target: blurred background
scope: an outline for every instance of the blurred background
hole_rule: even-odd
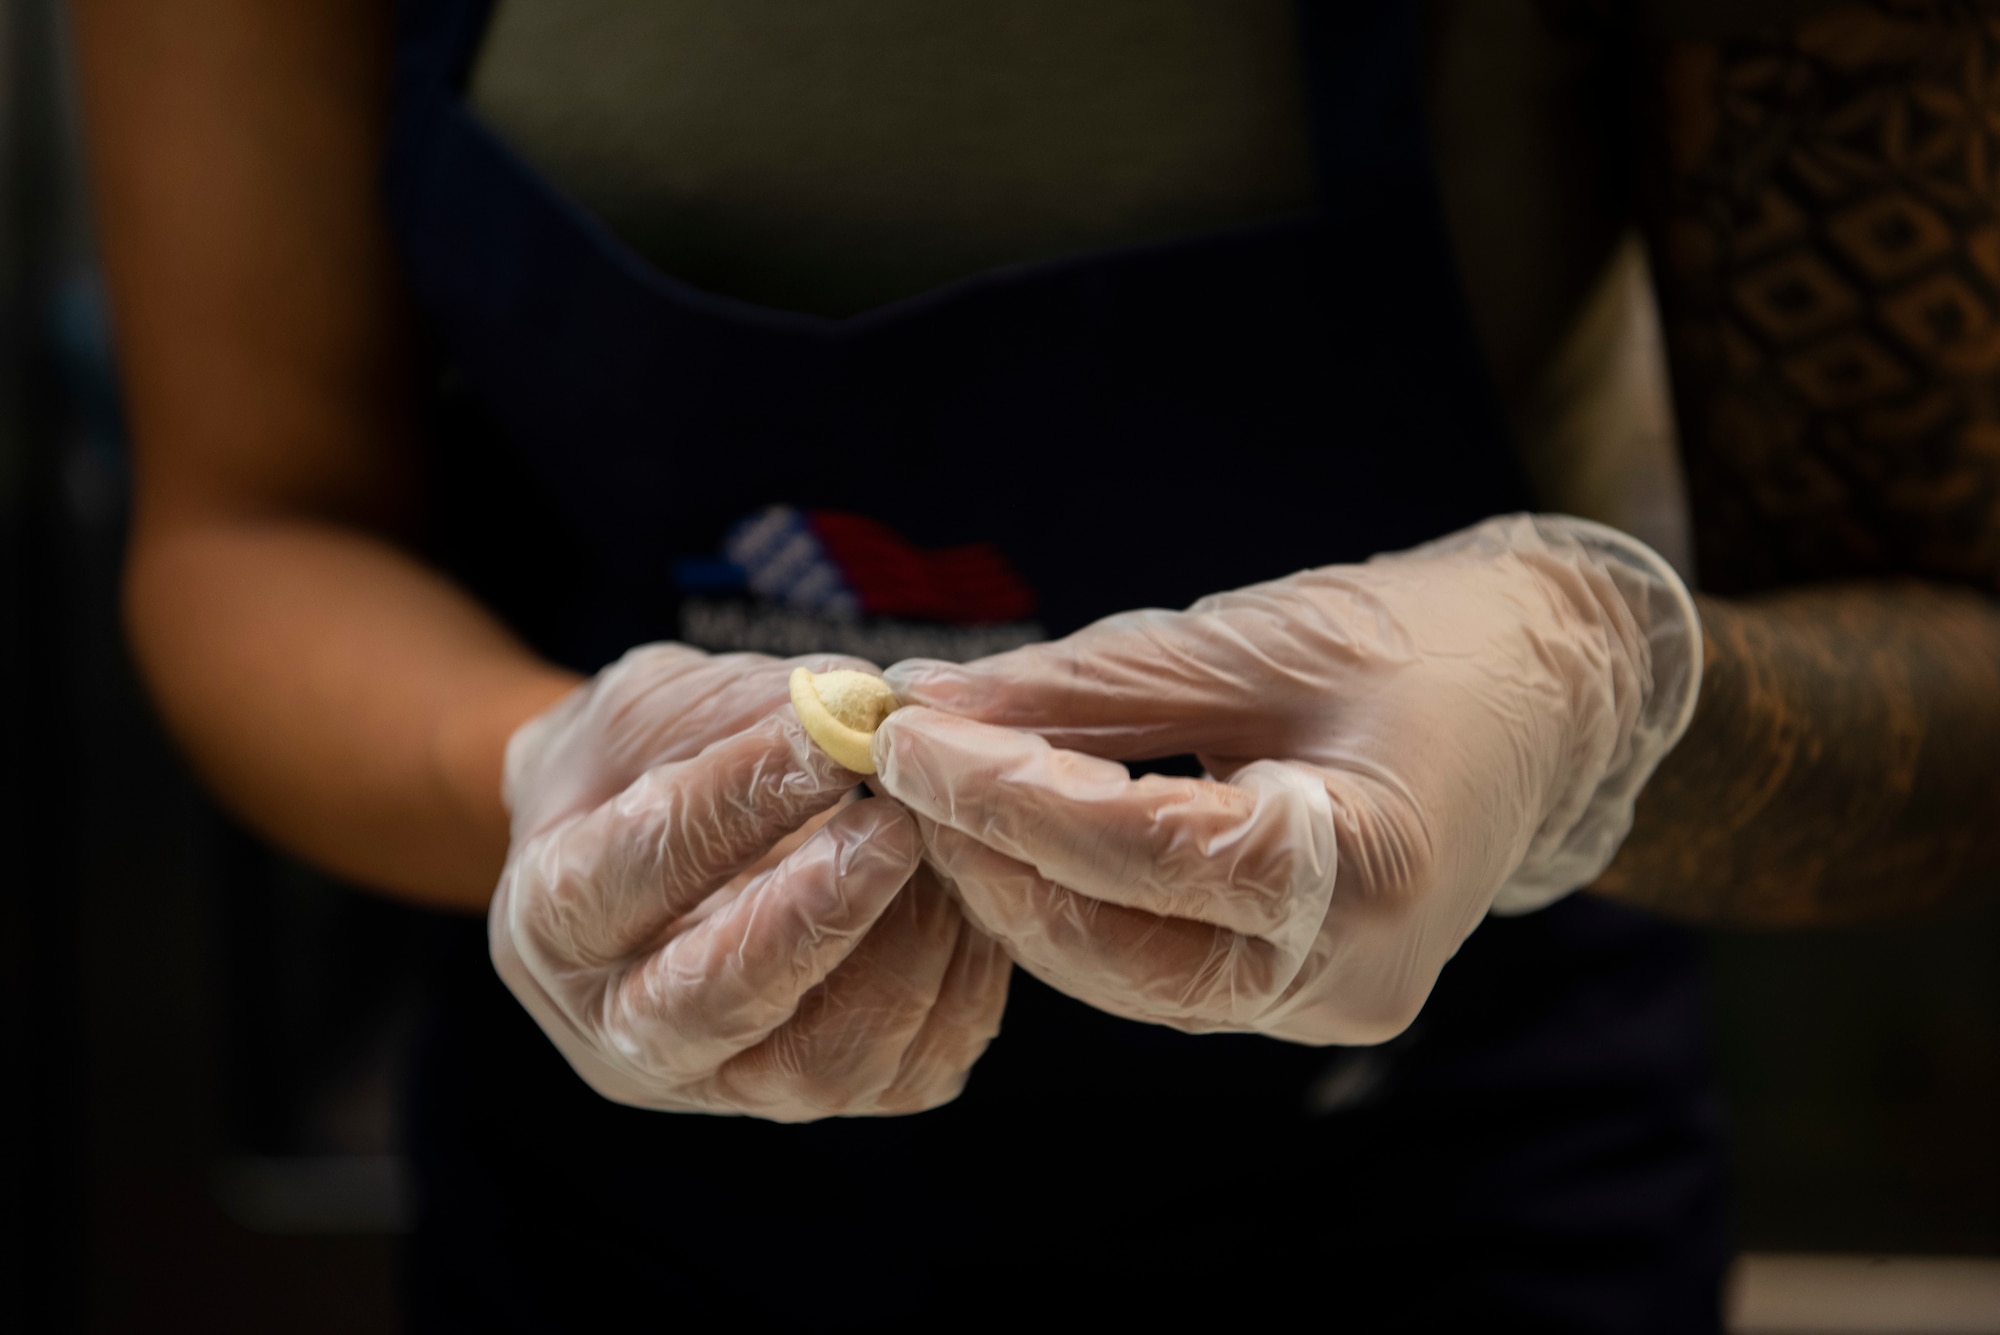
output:
[[[120,640],[116,587],[129,484],[106,319],[83,200],[60,11],[54,0],[0,0],[0,987],[0,1331],[366,1331],[391,1329],[396,1247],[409,1210],[398,1152],[394,1089],[413,1010],[419,914],[339,887],[264,847],[225,818],[194,789],[140,695]],[[1734,1128],[1738,1231],[1745,1251],[1789,1257],[2000,1258],[2000,908],[1864,932],[1713,936],[1714,1030]],[[1758,1279],[1836,1294],[1843,1274],[1799,1259],[1775,1261]],[[1894,1263],[1916,1290],[1956,1284],[1970,1270]],[[1750,1312],[1745,1329],[1807,1329]],[[2000,1331],[1995,1321],[1897,1327]]]
[[[54,0],[0,2],[0,696],[0,930],[4,1239],[0,1253],[0,1331],[370,1331],[392,1329],[394,1241],[408,1218],[391,1090],[413,1007],[413,947],[421,915],[342,888],[272,853],[227,820],[194,789],[139,693],[122,644],[116,595],[129,480],[105,313],[83,194],[61,5]]]

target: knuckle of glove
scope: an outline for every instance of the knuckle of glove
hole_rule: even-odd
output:
[[[1206,859],[1223,861],[1231,890],[1244,893],[1239,909],[1243,919],[1230,925],[1287,948],[1287,953],[1300,957],[1322,921],[1334,889],[1339,860],[1331,803],[1323,782],[1316,776],[1283,762],[1258,761],[1238,772],[1232,784],[1252,795],[1252,808],[1240,826],[1210,840],[1202,852]]]
[[[1421,973],[1395,941],[1372,935],[1365,942],[1322,943],[1285,995],[1262,1016],[1259,1029],[1275,1037],[1317,1045],[1370,1046],[1399,1036],[1413,1023],[1428,997],[1436,972]]]
[[[716,1088],[728,1105],[777,1121],[802,1122],[869,1112],[888,1080],[880,1059],[866,1049],[871,1040],[865,1032],[840,1033],[864,1028],[860,1017],[846,1020],[831,1012],[823,991],[805,998],[794,1022],[775,1032],[753,1051],[726,1064],[717,1075]]]
[[[1429,996],[1431,985],[1406,981],[1403,985],[1378,989],[1353,988],[1336,998],[1329,1015],[1333,1026],[1323,1041],[1359,1046],[1369,1046],[1387,1042],[1403,1034],[1415,1021]]]
[[[919,1073],[912,1081],[893,1086],[874,1100],[872,1109],[887,1115],[905,1115],[929,1111],[942,1107],[956,1100],[968,1083],[972,1058],[960,1063],[932,1066]]]
[[[607,910],[605,845],[597,840],[565,837],[573,827],[564,827],[534,840],[517,851],[504,874],[510,890],[506,923],[516,942],[535,958],[559,964],[565,972],[611,965],[620,955],[615,928]]]
[[[1299,961],[1267,941],[1218,933],[1213,963],[1193,976],[1197,985],[1179,1000],[1179,1017],[1174,1026],[1189,1032],[1247,1032],[1259,1029],[1263,1018],[1281,997],[1297,972]]]
[[[1214,934],[1206,959],[1191,967],[1109,970],[1091,973],[1069,969],[1034,969],[1045,981],[1112,1014],[1193,1034],[1255,1032],[1293,972],[1268,943],[1221,930]]]

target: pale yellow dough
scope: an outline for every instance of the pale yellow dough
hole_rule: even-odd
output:
[[[789,680],[790,698],[805,730],[816,744],[843,767],[867,776],[877,772],[870,750],[874,733],[884,718],[899,706],[887,683],[872,674],[845,669],[817,675],[803,667],[795,669]]]

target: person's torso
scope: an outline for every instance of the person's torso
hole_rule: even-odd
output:
[[[1245,222],[1310,206],[1317,193],[1293,0],[1104,0],[1084,7],[1044,0],[955,14],[946,22],[916,0],[841,0],[828,4],[507,0],[497,5],[468,79],[467,100],[509,144],[654,265],[709,290],[784,308],[842,316],[986,269]],[[1525,0],[1426,0],[1424,96],[1445,212],[1483,356],[1516,424],[1547,405],[1550,368],[1631,225],[1622,24]]]
[[[1106,0],[1086,6],[1043,0],[943,11],[920,0],[839,0],[814,6],[768,0],[723,5],[704,0],[506,0],[496,7],[466,90],[471,107],[513,147],[655,266],[710,291],[787,309],[844,317],[984,270],[1221,228],[1308,207],[1316,193],[1290,0]]]

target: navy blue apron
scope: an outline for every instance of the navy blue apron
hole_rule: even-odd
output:
[[[488,13],[481,0],[405,3],[389,174],[393,222],[440,367],[430,446],[432,556],[553,659],[590,672],[637,642],[684,638],[713,648],[968,651],[1413,543],[1528,503],[1465,320],[1421,128],[1414,4],[1373,0],[1306,3],[1300,12],[1324,203],[1309,212],[1186,239],[984,274],[844,320],[777,311],[697,290],[647,265],[519,158],[464,105],[461,88]],[[1348,1330],[1696,1331],[1715,1327],[1723,1245],[1718,1112],[1708,1082],[1694,958],[1682,933],[1578,896],[1544,913],[1482,925],[1409,1033],[1381,1050],[1316,1049],[1245,1036],[1193,1037],[1096,1013],[1016,973],[1002,1031],[955,1104],[921,1116],[790,1125],[622,1109],[583,1086],[492,975],[480,924],[445,928],[409,1116],[422,1208],[407,1275],[416,1330],[925,1325],[1071,1315],[1137,1320],[1324,1318]],[[863,476],[826,465],[853,449],[880,461]]]

